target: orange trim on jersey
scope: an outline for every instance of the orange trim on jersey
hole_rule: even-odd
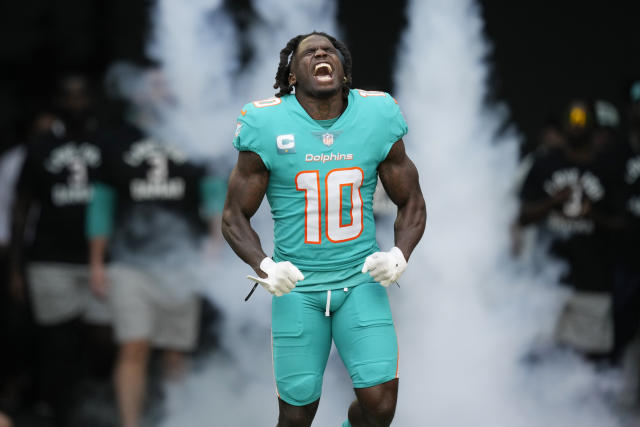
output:
[[[320,194],[320,190],[319,171],[315,170],[313,171],[302,171],[297,174],[295,178],[296,188],[297,191],[304,191],[305,201],[305,243],[310,244],[321,244],[321,213]],[[306,174],[308,173],[312,173],[316,175],[316,186],[318,195],[317,199],[318,207],[317,205],[318,225],[318,229],[317,240],[310,240],[308,233],[308,211],[307,207],[309,203],[308,198],[308,193],[309,189],[303,188],[298,187],[298,177],[302,174]]]
[[[270,98],[251,102],[257,108],[263,108],[277,105],[281,103],[282,99],[277,97],[274,97]]]
[[[363,97],[375,97],[386,96],[386,94],[385,92],[377,91],[369,91],[358,89],[357,88],[357,92]]]
[[[340,207],[339,226],[342,227],[351,226],[353,223],[353,218],[352,209],[349,210],[350,223],[343,224],[342,220],[343,218],[342,212],[343,200],[343,191],[344,187],[351,187],[350,192],[350,204],[353,197],[353,183],[348,183],[350,184],[340,184]]]
[[[273,347],[273,336],[272,327],[271,329],[271,342],[272,362],[272,367],[274,382],[276,394],[279,399],[280,397],[279,392],[277,384],[277,380],[275,378],[275,365]]]
[[[344,242],[356,239],[362,234],[364,227],[364,219],[363,212],[364,200],[362,199],[361,190],[362,185],[364,182],[364,174],[363,170],[359,167],[352,167],[348,168],[340,168],[329,171],[325,177],[325,232],[327,239],[333,243],[337,243]],[[343,170],[359,170],[362,177],[362,181],[360,186],[358,189],[358,194],[360,198],[361,202],[360,210],[361,216],[361,225],[359,233],[355,236],[350,238],[339,240],[334,240],[329,236],[328,225],[328,214],[329,208],[328,189],[328,178],[330,174],[336,171],[341,171]],[[342,206],[339,212],[341,216],[342,210]],[[350,215],[353,208],[352,204],[350,211]],[[353,192],[352,195],[353,198]]]

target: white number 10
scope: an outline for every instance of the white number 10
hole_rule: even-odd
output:
[[[360,191],[364,177],[362,169],[353,166],[353,168],[335,169],[329,171],[325,177],[325,232],[329,241],[336,243],[355,239],[363,232],[363,203]],[[321,244],[321,206],[320,179],[319,170],[301,171],[295,176],[296,190],[305,192],[305,243],[316,244]],[[343,207],[346,202],[350,205],[349,214],[349,221],[343,221]],[[343,200],[344,188],[349,186],[350,200]]]

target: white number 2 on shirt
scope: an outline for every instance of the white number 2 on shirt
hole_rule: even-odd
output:
[[[353,166],[353,168],[335,169],[328,172],[325,177],[325,232],[329,241],[336,243],[356,239],[363,231],[363,203],[360,191],[364,177],[362,169]],[[305,243],[316,244],[321,244],[321,208],[320,177],[319,170],[300,171],[295,177],[296,189],[305,192]],[[349,215],[349,221],[344,221],[343,210],[345,203],[350,204]],[[350,200],[342,200],[345,193],[345,187],[349,187],[346,193],[350,195]]]

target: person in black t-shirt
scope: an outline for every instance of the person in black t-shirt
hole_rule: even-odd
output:
[[[217,231],[225,196],[225,180],[213,178],[206,168],[190,161],[181,150],[139,129],[142,122],[151,125],[156,119],[146,108],[156,111],[157,105],[146,104],[150,99],[157,103],[163,100],[152,96],[139,98],[131,118],[136,125],[126,124],[100,136],[103,160],[95,179],[93,199],[89,207],[87,229],[90,242],[92,286],[96,294],[107,297],[113,309],[115,336],[120,348],[115,372],[115,386],[121,425],[127,427],[138,426],[146,393],[147,366],[151,350],[157,348],[162,350],[164,373],[169,378],[179,377],[183,370],[184,354],[194,349],[197,338],[200,304],[196,291],[198,264],[202,262],[201,244],[209,229]]]
[[[622,190],[618,202],[618,208],[624,220],[624,226],[615,236],[613,251],[615,261],[614,268],[614,327],[615,332],[614,347],[614,357],[619,360],[623,355],[629,343],[637,336],[640,323],[640,174],[640,80],[631,86],[631,102],[629,120],[630,130],[627,143],[623,144],[617,157],[620,161],[616,165],[621,173],[619,177],[619,186]]]
[[[611,347],[610,303],[610,281],[606,254],[607,226],[611,213],[611,178],[593,145],[594,117],[591,105],[583,101],[572,101],[565,115],[563,130],[566,142],[561,148],[542,153],[536,157],[521,189],[521,208],[518,221],[520,225],[538,224],[543,236],[547,236],[551,242],[551,254],[567,262],[567,269],[561,280],[573,289],[573,293],[558,324],[556,339],[588,354],[605,354]],[[589,318],[598,320],[590,324],[584,322]]]
[[[82,354],[85,339],[89,340],[90,346],[99,343],[104,347],[92,354],[106,355],[110,344],[110,311],[106,304],[90,295],[87,247],[84,232],[85,211],[90,195],[89,178],[101,161],[101,153],[94,140],[97,123],[92,113],[92,97],[88,80],[80,75],[68,75],[60,79],[56,102],[56,109],[49,131],[28,145],[25,160],[18,180],[12,218],[11,253],[11,273],[12,287],[17,295],[23,289],[28,288],[36,321],[42,332],[42,380],[44,397],[52,404],[56,425],[67,427],[73,414],[74,398],[73,393],[83,365]],[[29,213],[36,206],[39,210],[32,242],[25,245],[25,229]],[[108,365],[109,361],[100,360]]]

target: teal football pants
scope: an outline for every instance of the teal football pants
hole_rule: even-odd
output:
[[[352,288],[327,291],[301,292],[295,291],[272,299],[272,331],[274,371],[279,398],[292,405],[299,406],[308,404],[320,398],[324,371],[330,351],[332,339],[350,375],[355,388],[364,388],[384,383],[397,377],[398,365],[398,345],[386,289],[377,283],[366,283]]]

